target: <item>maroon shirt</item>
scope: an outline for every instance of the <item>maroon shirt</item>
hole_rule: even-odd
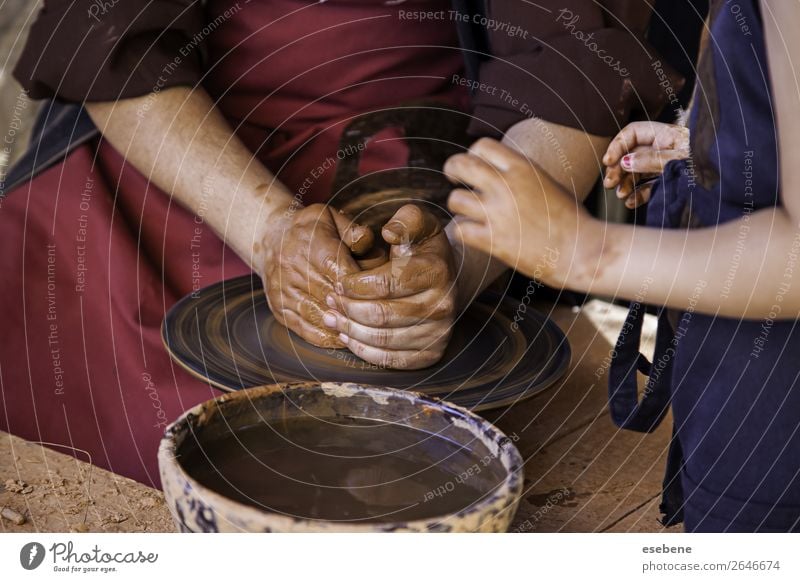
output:
[[[491,55],[482,55],[478,76],[485,89],[474,92],[475,134],[497,134],[530,115],[600,135],[614,135],[633,113],[654,117],[666,103],[669,94],[660,86],[664,79],[654,66],[660,58],[642,37],[652,14],[649,3],[636,0],[544,0],[534,3],[519,0],[485,1],[485,17],[462,13],[473,31],[486,34]],[[15,76],[34,98],[57,97],[70,101],[105,101],[144,95],[157,86],[195,85],[213,64],[208,58],[205,42],[220,16],[205,8],[199,0],[105,0],[46,0],[15,70]],[[369,5],[376,9],[428,10],[413,1],[387,6],[376,0],[334,0],[311,7],[306,16],[313,24],[316,10]],[[683,84],[679,76],[666,66],[667,83],[676,90]],[[448,9],[439,25],[451,25],[456,19]],[[241,6],[244,11],[266,0],[255,0]],[[325,51],[311,56],[319,61],[326,58]],[[344,31],[340,42],[350,42]],[[414,23],[398,21],[397,27]]]

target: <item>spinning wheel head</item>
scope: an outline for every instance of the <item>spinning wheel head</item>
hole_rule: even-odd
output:
[[[181,300],[167,314],[162,327],[163,340],[173,359],[193,374],[222,389],[231,391],[264,384],[310,380],[317,381],[352,382],[413,390],[475,410],[501,407],[535,395],[556,382],[565,371],[570,359],[570,346],[559,329],[542,315],[529,308],[521,313],[513,301],[487,295],[464,312],[456,323],[450,344],[442,360],[432,367],[421,370],[397,370],[381,368],[363,361],[347,350],[317,348],[304,341],[277,322],[270,312],[258,277],[245,276],[215,284]]]

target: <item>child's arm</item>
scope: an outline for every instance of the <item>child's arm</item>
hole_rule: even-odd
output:
[[[550,284],[587,292],[640,300],[684,310],[691,307],[699,312],[745,318],[796,319],[800,313],[800,169],[800,64],[800,38],[794,29],[800,20],[800,2],[761,0],[779,138],[781,206],[759,210],[747,217],[711,228],[688,230],[664,230],[617,224],[605,224],[589,216],[575,200],[539,168],[501,144],[488,139],[476,143],[469,153],[451,157],[444,169],[451,179],[479,189],[480,195],[464,189],[454,189],[449,202],[451,210],[463,216],[457,237]],[[729,275],[734,260],[737,267],[732,285]],[[740,233],[748,232],[742,249]]]
[[[449,209],[462,216],[456,235],[467,243],[548,284],[586,292],[640,300],[680,309],[691,307],[696,311],[733,317],[762,318],[796,318],[800,312],[800,295],[795,288],[786,294],[784,284],[800,287],[800,195],[797,165],[784,170],[784,206],[761,210],[749,216],[749,233],[742,253],[738,248],[743,221],[733,221],[712,229],[668,230],[604,223],[591,217],[575,199],[542,170],[510,148],[486,138],[477,142],[468,153],[451,157],[444,170],[455,183],[467,184],[479,193],[459,187],[450,194]],[[782,91],[778,106],[779,115],[786,103],[798,110],[798,93]],[[732,260],[740,258],[734,286],[726,283]],[[771,70],[775,60],[787,60],[786,52],[771,60]],[[781,138],[781,156],[787,142]],[[793,47],[800,63],[800,51]]]

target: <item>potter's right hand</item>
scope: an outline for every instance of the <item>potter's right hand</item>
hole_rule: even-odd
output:
[[[332,293],[338,280],[346,275],[359,272],[359,267],[350,253],[360,254],[372,247],[373,235],[369,228],[354,223],[349,217],[325,205],[316,204],[301,209],[285,219],[284,228],[273,229],[263,240],[265,256],[262,278],[270,308],[277,320],[307,341],[317,346],[331,348],[344,347],[338,338],[338,334],[323,325],[322,319],[325,311],[325,298]]]
[[[325,323],[340,334],[349,349],[364,360],[382,367],[413,369],[429,367],[441,359],[448,344],[456,311],[456,290],[455,271],[450,243],[437,218],[431,213],[412,203],[400,208],[382,230],[383,239],[391,246],[389,262],[377,267],[344,277],[341,285],[328,298],[329,311]]]

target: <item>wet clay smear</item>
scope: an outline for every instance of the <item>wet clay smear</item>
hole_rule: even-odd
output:
[[[496,458],[477,454],[442,437],[400,425],[348,418],[329,419],[295,418],[271,424],[263,423],[234,430],[206,441],[201,434],[202,446],[190,435],[179,450],[179,460],[189,475],[204,486],[236,501],[293,517],[334,521],[379,522],[402,522],[447,515],[468,507],[495,489],[503,481],[503,468]]]

